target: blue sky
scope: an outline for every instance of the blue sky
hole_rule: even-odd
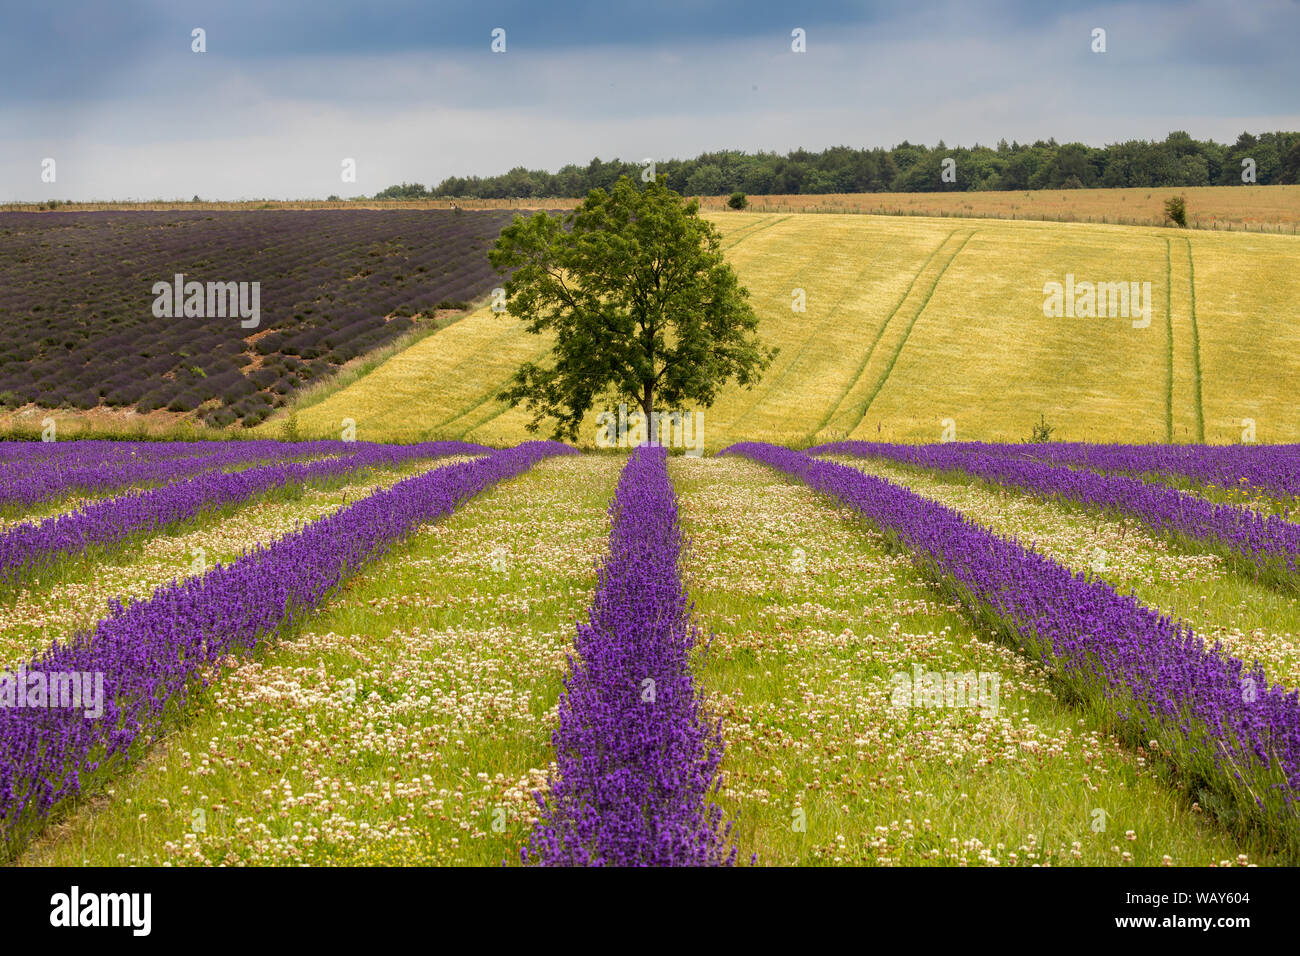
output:
[[[1300,33],[1300,4],[1292,0],[1109,3],[1039,2],[905,4],[730,2],[630,3],[458,2],[174,2],[170,0],[25,4],[0,0],[0,199],[319,197],[371,193],[402,180],[433,184],[447,176],[613,158],[682,157],[717,148],[790,150],[834,145],[889,146],[901,141],[959,144],[1053,138],[1100,144],[1133,138],[1161,138],[1172,128],[1231,142],[1241,130],[1300,129],[1294,44]],[[191,29],[206,30],[207,53],[191,52]],[[1089,49],[1095,27],[1107,30],[1107,53]],[[41,160],[56,160],[57,182],[41,182]],[[806,30],[807,52],[791,52],[792,29]],[[339,178],[343,159],[356,160],[357,183]],[[506,30],[506,53],[490,51],[494,28]]]

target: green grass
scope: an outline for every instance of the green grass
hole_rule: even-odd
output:
[[[862,521],[813,492],[747,460],[675,458],[669,463],[690,545],[683,571],[706,637],[696,674],[727,741],[719,801],[736,828],[742,863],[754,852],[761,864],[1084,865],[1283,863],[1250,835],[1221,825],[1185,794],[1159,754],[1120,745],[1100,716],[1067,703],[1036,665],[969,621]],[[226,660],[220,678],[142,759],[47,830],[18,860],[26,865],[399,864],[493,865],[516,860],[536,814],[531,792],[545,788],[557,702],[577,621],[589,604],[608,533],[607,506],[626,457],[607,454],[552,459],[470,501],[442,522],[426,527],[354,577],[309,620],[270,646]],[[1218,591],[1212,563],[1140,542],[1140,534],[1024,498],[911,476],[919,491],[952,493],[974,516],[1004,519],[1077,557],[1117,537],[1115,581],[1170,578],[1146,594],[1243,627],[1257,620],[1300,626],[1294,606],[1249,604],[1260,595]],[[999,677],[997,714],[966,708],[892,707],[892,680],[919,664],[928,672],[979,670]],[[266,528],[302,518],[289,497],[256,505]],[[204,529],[214,535],[241,521],[237,513]]]
[[[988,485],[977,480],[922,471],[891,462],[831,456],[832,460],[901,484],[926,497],[956,509],[1004,537],[1012,537],[1072,569],[1096,575],[1123,593],[1130,593],[1149,606],[1188,622],[1208,642],[1220,641],[1228,652],[1248,663],[1258,660],[1271,680],[1300,689],[1300,598],[1233,572],[1219,555],[1191,552],[1157,536],[1134,520],[1116,520],[1079,508]]]
[[[605,549],[608,533],[607,507],[623,461],[618,456],[554,458],[468,502],[446,520],[425,528],[355,577],[303,628],[251,657],[232,659],[192,717],[100,798],[88,800],[25,853],[25,864],[408,864],[461,863],[491,865],[517,858],[536,808],[528,792],[544,785],[550,759],[551,724],[576,620],[589,603],[594,584],[594,561]],[[203,832],[195,832],[196,811],[202,810]]]
[[[1093,717],[1056,699],[1053,686],[1028,660],[974,628],[919,577],[906,555],[889,553],[880,536],[846,511],[756,464],[734,459],[691,461],[676,458],[670,466],[679,491],[683,524],[693,543],[686,573],[696,609],[712,641],[698,674],[723,722],[727,745],[721,806],[736,821],[742,858],[754,853],[765,864],[1076,864],[1195,865],[1247,858],[1258,863],[1275,862],[1251,836],[1224,830],[1175,788],[1163,760],[1120,746]],[[929,671],[983,670],[1000,676],[998,715],[967,709],[892,708],[891,675],[910,672],[917,663]]]

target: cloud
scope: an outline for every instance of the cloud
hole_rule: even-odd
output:
[[[451,4],[434,31],[425,5],[401,3],[328,9],[293,2],[267,15],[248,3],[220,7],[208,35],[209,53],[190,53],[187,23],[203,21],[198,7],[127,4],[118,20],[92,9],[31,24],[40,70],[9,85],[0,102],[0,198],[301,197],[370,193],[402,180],[433,184],[450,175],[498,173],[518,165],[547,168],[601,158],[686,157],[707,149],[784,150],[835,145],[889,146],[899,142],[993,143],[1000,139],[1112,142],[1184,129],[1199,138],[1233,139],[1242,130],[1300,128],[1287,38],[1300,34],[1300,6],[1267,0],[1246,9],[1205,1],[1189,4],[1038,5],[1005,3],[976,10],[958,3],[930,7],[829,5],[810,17],[786,5],[684,4],[638,8],[582,4],[562,15],[536,4]],[[505,55],[489,51],[489,23],[510,25]],[[59,160],[58,183],[40,183],[40,160],[49,155]],[[790,52],[791,21],[807,30],[807,53]],[[340,161],[358,159],[359,183],[340,182]],[[1107,29],[1108,53],[1088,49],[1094,26]],[[27,47],[8,33],[0,55]]]

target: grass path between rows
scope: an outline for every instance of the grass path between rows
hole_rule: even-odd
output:
[[[722,719],[726,750],[721,805],[736,821],[742,861],[755,851],[761,864],[1002,865],[1199,865],[1273,861],[1254,841],[1227,833],[1166,782],[1165,765],[1124,747],[1054,696],[1051,684],[1029,660],[974,629],[921,579],[905,554],[887,554],[880,536],[848,511],[755,463],[735,458],[690,460],[671,461],[683,526],[691,542],[684,575],[704,631],[714,634],[697,675]],[[898,675],[912,678],[918,665],[926,672],[981,672],[998,677],[997,708],[893,707]]]
[[[446,457],[416,461],[397,468],[374,469],[329,481],[295,485],[256,496],[250,500],[209,510],[158,534],[143,534],[106,555],[102,548],[92,548],[80,555],[64,559],[21,587],[0,587],[0,668],[13,663],[93,625],[107,613],[107,601],[120,600],[124,603],[146,598],[165,583],[199,574],[218,563],[231,561],[256,544],[267,543],[295,531],[298,526],[332,513],[379,488],[387,488],[405,478],[472,458]]]
[[[1208,643],[1221,642],[1225,650],[1248,664],[1258,659],[1271,680],[1300,689],[1300,600],[1231,571],[1217,554],[1186,552],[1164,541],[1134,519],[1119,521],[1086,510],[1044,500],[1009,489],[1001,490],[952,476],[924,472],[897,463],[827,455],[827,459],[894,482],[959,511],[998,534],[1010,537],[1076,571],[1096,575],[1123,593],[1133,593],[1142,603],[1187,622]]]
[[[619,456],[554,457],[474,498],[442,522],[427,526],[357,575],[300,630],[260,653],[229,659],[220,678],[185,725],[161,742],[143,763],[33,844],[20,862],[31,865],[340,864],[494,864],[516,860],[537,811],[529,791],[543,787],[552,757],[550,735],[575,623],[592,598],[595,561],[606,548],[609,526],[606,510],[624,459]]]

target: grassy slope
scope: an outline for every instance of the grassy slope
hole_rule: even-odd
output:
[[[950,418],[960,439],[1023,439],[1042,413],[1056,427],[1055,438],[1107,441],[1239,441],[1243,418],[1254,419],[1259,441],[1300,441],[1300,419],[1286,411],[1300,376],[1300,354],[1289,346],[1300,307],[1300,237],[1176,231],[1156,228],[1014,221],[727,213],[710,214],[723,232],[728,256],[749,289],[767,342],[782,349],[776,363],[752,391],[728,388],[705,414],[705,441],[711,450],[743,438],[796,442],[847,436],[936,441]],[[434,436],[504,443],[522,439],[528,415],[504,408],[492,397],[520,362],[545,355],[545,342],[525,334],[515,319],[483,310],[413,346],[362,379],[301,413],[299,425],[308,435],[337,436],[346,417],[356,420],[359,438],[405,440]],[[1153,311],[1149,328],[1134,329],[1128,319],[1044,318],[1044,281],[1064,281],[1068,272],[1078,280],[1150,282]],[[806,291],[806,312],[791,310],[794,289]],[[595,435],[594,412],[580,439],[590,443]],[[275,421],[258,432],[276,434]]]
[[[1132,593],[1145,604],[1189,623],[1208,642],[1220,641],[1228,653],[1249,663],[1258,659],[1271,681],[1300,688],[1300,599],[1230,570],[1220,556],[1189,548],[1184,550],[1162,539],[1134,520],[1117,521],[1081,508],[946,475],[930,473],[887,462],[841,457],[829,459],[908,487],[922,495],[960,511],[1004,537],[1012,537],[1076,571],[1094,574],[1124,593]]]

